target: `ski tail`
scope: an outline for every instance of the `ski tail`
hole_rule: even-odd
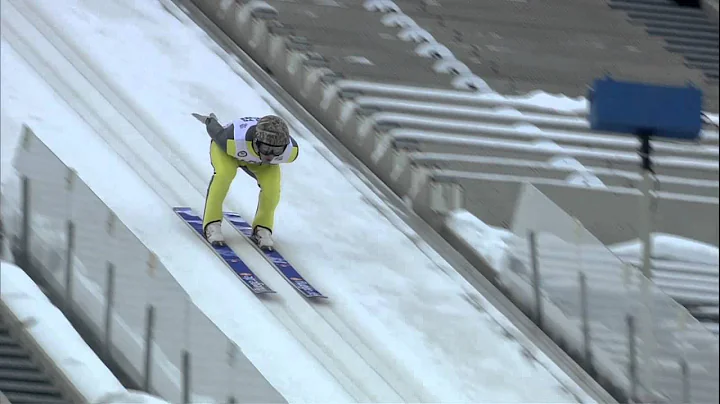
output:
[[[270,249],[261,249],[252,239],[252,226],[238,214],[233,212],[224,212],[224,216],[233,226],[240,233],[260,252],[261,252],[266,259],[299,293],[308,298],[328,298],[313,286],[295,269],[293,265],[280,254],[276,248]]]

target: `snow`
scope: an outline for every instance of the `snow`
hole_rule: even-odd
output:
[[[88,403],[126,403],[167,404],[166,401],[141,393],[146,401],[129,401],[128,392],[112,373],[90,348],[75,330],[58,308],[54,306],[22,269],[3,259],[0,263],[0,282],[2,286],[0,293],[3,302],[26,327],[25,328],[53,361],[68,380],[73,384]]]
[[[511,238],[518,237],[508,230],[487,225],[471,213],[463,209],[459,209],[449,214],[446,223],[447,227],[465,239],[488,263],[496,272],[502,272],[507,268],[508,262],[507,248]]]
[[[363,5],[366,10],[372,11],[376,11],[389,12],[387,11],[399,12],[400,10],[398,6],[393,2],[389,0],[368,0],[364,1]]]
[[[397,228],[387,212],[378,215],[379,206],[348,169],[339,165],[310,133],[291,122],[302,151],[299,160],[284,169],[283,192],[275,233],[279,249],[321,290],[330,295],[330,307],[313,309],[338,319],[402,377],[432,401],[475,402],[572,402],[589,400],[537,352],[532,352],[539,362],[528,362],[525,353],[532,345],[505,340],[502,328],[513,331],[507,320],[493,310],[477,292],[422,245],[417,236]],[[133,171],[133,165],[124,161],[74,113],[3,43],[3,108],[16,122],[29,122],[35,131],[98,195],[139,238],[152,249],[199,306],[238,346],[275,388],[290,401],[343,402],[354,401],[308,347],[301,344],[277,317],[280,308],[306,314],[305,304],[285,288],[276,302],[263,302],[248,293],[233,276],[171,213],[167,202]],[[67,36],[71,35],[92,65],[138,108],[155,127],[159,141],[188,168],[181,176],[209,179],[211,173],[206,136],[189,113],[214,111],[224,122],[240,115],[260,115],[274,112],[272,107],[236,72],[243,70],[217,49],[197,27],[186,25],[153,2],[64,1],[38,0],[29,3],[40,5]],[[255,209],[257,188],[250,178],[239,174],[226,201],[226,207],[251,218]],[[168,172],[165,181],[182,200],[199,209],[205,192],[179,180],[180,176]],[[144,161],[152,171],[164,166],[182,169],[163,160],[171,158],[142,144],[133,144],[136,153],[147,157]],[[235,310],[226,308],[229,301],[245,308],[242,322],[237,320]],[[285,281],[276,281],[272,272],[260,271],[279,290]],[[247,257],[248,264],[262,266],[257,258]],[[485,302],[481,311],[468,301]],[[37,114],[37,105],[43,105],[43,114]],[[107,172],[113,172],[113,181],[107,181]]]
[[[719,115],[714,113],[704,112],[703,114],[707,119],[708,121],[716,126],[720,125],[720,120]]]
[[[12,164],[12,159],[20,138],[21,128],[15,121],[8,119],[0,119],[0,182],[3,186],[11,184],[17,177],[15,170]]]
[[[587,187],[598,188],[607,188],[607,186],[596,176],[587,172],[576,172],[569,175],[566,179],[567,183],[573,185],[578,185]]]
[[[588,168],[578,161],[577,159],[560,155],[561,156],[551,158],[548,162],[554,167],[572,169],[575,171],[581,172],[588,171]]]
[[[127,390],[124,392],[106,395],[103,399],[97,402],[97,404],[167,404],[167,402],[154,396],[153,396],[141,391]]]
[[[426,42],[435,42],[435,41],[431,34],[425,30],[416,26],[414,27],[406,27],[400,30],[397,35],[401,40],[406,41],[412,41],[417,43]]]
[[[7,116],[4,108],[0,110],[1,115],[0,118],[0,188],[2,191],[2,203],[0,203],[0,216],[9,218],[8,213],[9,205],[15,205],[19,191],[19,183],[17,175],[12,163],[14,153],[20,139],[21,127],[16,121]],[[8,232],[8,228],[11,224],[4,220],[5,231]],[[5,58],[3,54],[2,57],[2,66],[5,67]]]
[[[589,109],[589,102],[583,97],[575,97],[577,98],[568,97],[562,94],[552,94],[542,91],[534,91],[522,96],[507,97],[511,99],[522,100],[536,106],[542,106],[553,110],[567,112],[572,112],[577,114],[581,114],[585,112]]]
[[[697,241],[682,237],[668,234],[658,233],[652,233],[652,252],[653,258],[701,264],[711,265],[716,267],[720,264],[718,247]],[[615,244],[608,247],[615,254],[621,256],[642,257],[643,245],[641,241],[637,240]]]

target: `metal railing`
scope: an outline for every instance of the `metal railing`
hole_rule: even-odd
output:
[[[563,344],[591,373],[615,386],[632,402],[705,403],[718,401],[718,338],[684,308],[660,290],[634,266],[624,263],[575,220],[527,183],[519,204],[513,229],[519,237],[508,243],[509,267],[499,273],[498,279],[511,294],[526,307],[541,328]]]
[[[171,402],[286,402],[242,353],[239,347],[222,332],[194,303],[158,258],[125,226],[105,203],[28,128],[24,126],[21,144],[16,153],[15,166],[21,177],[22,194],[18,211],[17,237],[14,248],[18,262],[40,285],[61,298],[56,303],[71,321],[80,321],[100,344],[100,356],[106,363],[113,362],[148,393],[158,395]]]

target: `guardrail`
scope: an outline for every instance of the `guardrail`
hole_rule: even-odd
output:
[[[25,125],[20,145],[16,153],[14,165],[21,177],[21,196],[19,235],[14,241],[16,260],[36,282],[58,298],[55,302],[73,324],[82,323],[92,338],[99,342],[99,356],[107,363],[114,363],[146,392],[160,396],[171,402],[286,402],[243,354],[238,346],[202,313],[156,256],[124,225],[101,199]]]
[[[660,290],[635,267],[620,260],[578,222],[566,213],[530,184],[526,185],[517,209],[512,231],[519,237],[508,244],[509,267],[498,274],[498,280],[533,316],[536,323],[577,358],[588,371],[617,387],[633,402],[704,403],[718,401],[718,337],[706,328],[684,308]]]

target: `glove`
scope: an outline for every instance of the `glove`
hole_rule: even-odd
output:
[[[192,113],[192,116],[196,118],[199,121],[204,124],[208,124],[207,123],[209,119],[213,119],[217,120],[216,114],[212,113],[211,113],[207,116],[195,113]]]

